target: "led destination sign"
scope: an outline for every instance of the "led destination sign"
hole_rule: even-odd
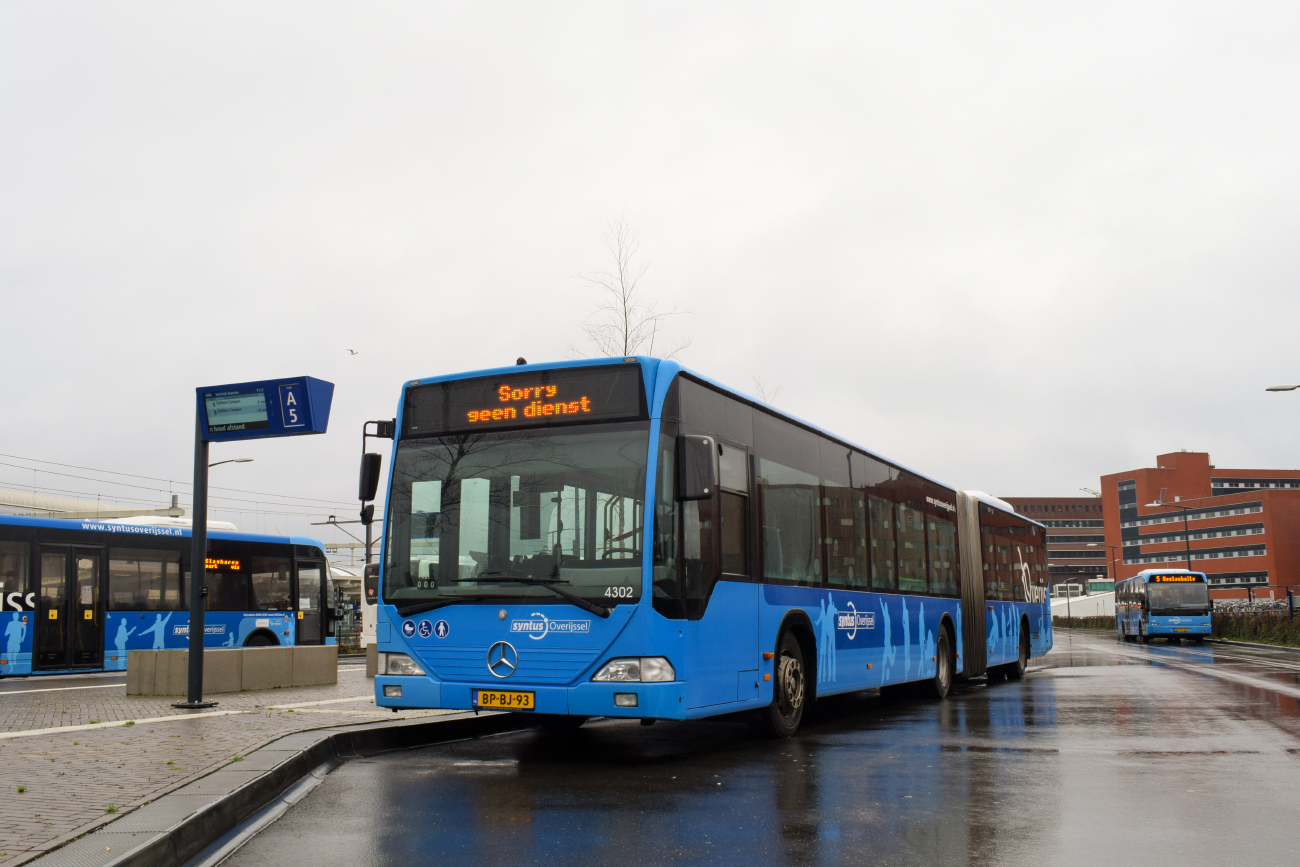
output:
[[[1167,575],[1154,575],[1149,577],[1148,581],[1158,583],[1191,583],[1200,582],[1205,579],[1199,575],[1173,574]]]
[[[405,436],[425,436],[485,429],[529,427],[600,420],[632,419],[645,416],[644,399],[639,365],[623,365],[562,369],[430,384],[408,388],[403,416]]]

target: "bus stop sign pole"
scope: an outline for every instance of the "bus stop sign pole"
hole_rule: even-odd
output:
[[[317,434],[326,433],[334,388],[332,383],[310,377],[287,378],[197,388],[192,519],[190,609],[187,700],[173,704],[176,708],[199,709],[215,706],[216,702],[203,700],[203,656],[205,637],[207,534],[207,496],[210,442],[215,442]]]
[[[213,707],[218,702],[202,700],[203,672],[203,653],[205,629],[205,599],[207,592],[205,581],[207,545],[207,496],[209,453],[209,443],[204,437],[204,406],[201,401],[197,406],[194,456],[192,526],[189,638],[187,701],[174,703],[174,707],[186,709],[199,709]]]

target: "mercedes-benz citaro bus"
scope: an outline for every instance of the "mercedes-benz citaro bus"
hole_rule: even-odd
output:
[[[1116,632],[1123,640],[1147,643],[1154,637],[1163,637],[1170,641],[1179,642],[1185,637],[1199,644],[1212,633],[1209,587],[1205,574],[1181,569],[1151,569],[1116,584]]]
[[[188,648],[191,530],[162,519],[72,520],[0,516],[0,624],[4,624],[0,676],[125,670],[130,650]],[[205,647],[234,647],[332,643],[333,620],[328,616],[329,574],[322,543],[312,538],[271,536],[210,530],[206,566]]]
[[[1016,678],[1052,644],[1043,528],[993,498],[953,490],[668,361],[631,357],[511,367],[409,381],[401,394],[389,480],[377,617],[376,703],[385,707],[521,711],[580,721],[589,716],[681,720],[752,710],[754,725],[778,737],[794,733],[809,702],[818,697],[923,680],[942,698],[956,675]]]

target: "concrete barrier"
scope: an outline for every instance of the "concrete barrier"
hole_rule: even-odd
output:
[[[337,683],[337,645],[312,646],[204,649],[204,695],[264,689]],[[188,650],[171,650],[159,651],[133,650],[128,653],[127,695],[152,695],[183,696],[188,692]]]

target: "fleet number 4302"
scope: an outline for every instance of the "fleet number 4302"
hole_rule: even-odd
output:
[[[608,587],[604,593],[604,596],[610,598],[631,598],[634,594],[633,588],[629,586],[618,586],[616,587]]]

